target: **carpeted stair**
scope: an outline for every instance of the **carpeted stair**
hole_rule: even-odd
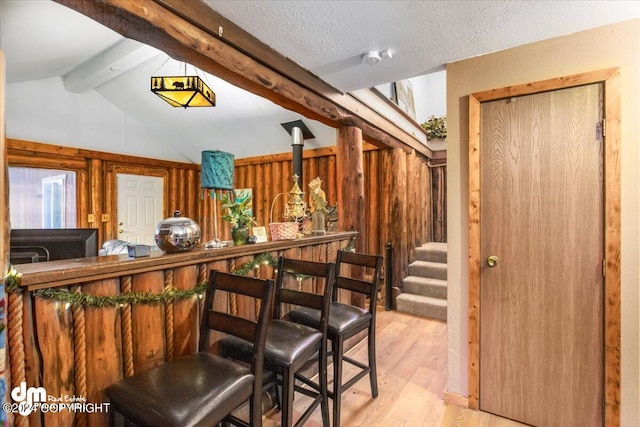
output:
[[[446,321],[447,317],[447,243],[430,242],[416,249],[416,261],[410,264],[408,274],[403,281],[403,293],[396,298],[396,306],[398,311]]]

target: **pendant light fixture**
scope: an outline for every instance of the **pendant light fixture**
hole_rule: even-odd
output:
[[[186,67],[185,63],[185,76],[151,76],[151,91],[168,103],[175,107],[211,107],[216,105],[216,95],[202,79],[198,76],[187,76]]]

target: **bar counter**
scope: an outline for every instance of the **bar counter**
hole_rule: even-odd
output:
[[[27,387],[44,387],[49,403],[80,403],[55,412],[38,410],[27,416],[15,415],[15,426],[108,426],[108,403],[101,390],[121,378],[147,369],[177,357],[197,351],[199,320],[202,312],[200,292],[210,270],[234,271],[270,279],[274,273],[271,262],[279,256],[321,261],[334,261],[337,252],[357,236],[357,232],[332,232],[325,235],[215,249],[196,248],[192,251],[174,254],[152,251],[150,257],[130,258],[126,255],[113,255],[15,266],[22,275],[18,289],[8,294],[8,355],[12,389],[25,383]],[[228,299],[224,308],[232,313],[255,315],[256,307],[247,301]],[[292,278],[285,286],[314,289],[315,284],[309,279]],[[348,301],[350,296],[345,292],[339,299]]]
[[[161,269],[168,269],[197,264],[248,256],[268,252],[281,252],[287,250],[347,241],[356,237],[357,232],[330,232],[321,236],[310,236],[292,240],[284,240],[211,249],[206,249],[200,246],[191,251],[171,254],[167,254],[159,250],[153,250],[149,257],[131,258],[126,255],[113,255],[46,262],[42,263],[23,264],[16,266],[18,270],[23,276],[20,282],[20,286],[31,290],[47,287],[54,287],[121,276],[125,274],[134,274]]]

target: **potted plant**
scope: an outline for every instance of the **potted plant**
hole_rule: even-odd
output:
[[[426,132],[428,140],[438,139],[442,139],[446,138],[447,134],[446,123],[446,116],[437,116],[432,115],[421,125]]]
[[[251,195],[244,194],[239,197],[237,196],[231,199],[228,194],[223,194],[221,198],[221,208],[226,211],[221,217],[231,224],[231,233],[234,245],[241,245],[247,243],[249,235],[248,225],[251,223],[255,224],[255,219],[252,215],[252,211],[250,203],[252,198]]]

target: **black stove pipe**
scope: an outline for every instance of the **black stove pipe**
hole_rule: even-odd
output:
[[[291,130],[293,153],[293,174],[299,176],[299,184],[301,188],[303,184],[303,150],[304,142],[302,129],[298,127],[293,127]]]

